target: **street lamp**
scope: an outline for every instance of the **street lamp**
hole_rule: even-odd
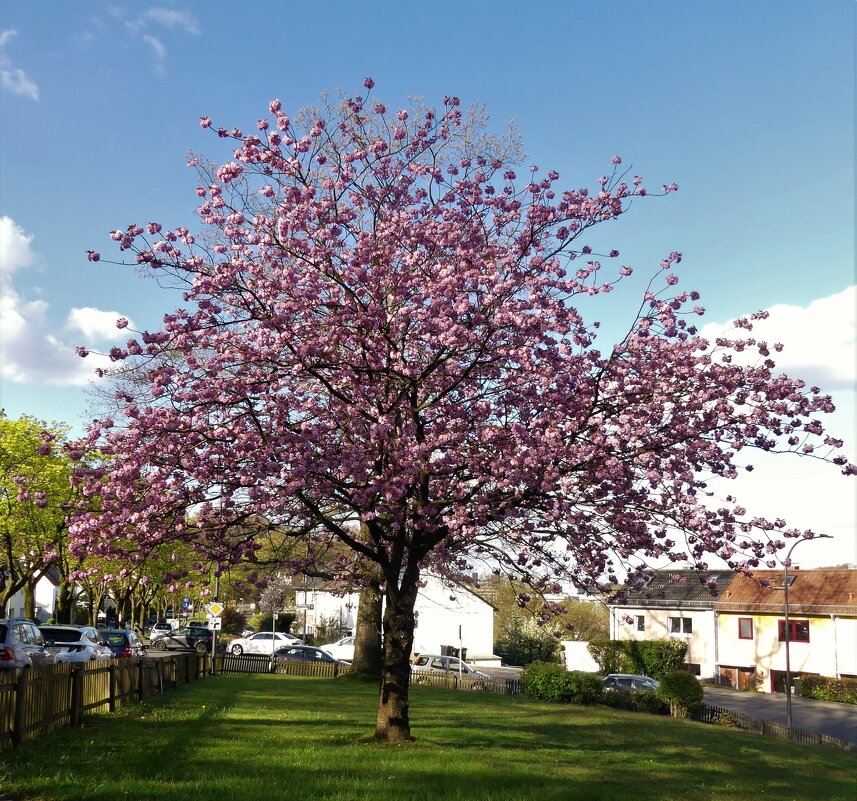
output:
[[[784,577],[783,581],[784,599],[784,613],[786,669],[785,685],[786,697],[787,731],[790,740],[792,735],[792,701],[791,696],[792,680],[790,662],[790,648],[791,634],[789,622],[789,603],[788,596],[789,590],[788,569],[791,563],[790,558],[795,547],[802,542],[813,539],[834,538],[830,535],[824,534],[817,534],[810,537],[796,540],[789,549],[783,561]]]

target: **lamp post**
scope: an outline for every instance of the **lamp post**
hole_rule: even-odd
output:
[[[791,564],[790,556],[797,545],[809,539],[833,538],[829,534],[818,534],[811,537],[796,540],[789,549],[783,561],[784,576],[783,580],[784,600],[784,612],[786,671],[785,683],[786,699],[787,731],[790,740],[792,735],[792,702],[791,695],[792,681],[790,661],[790,648],[791,634],[789,622],[789,590],[788,569]]]

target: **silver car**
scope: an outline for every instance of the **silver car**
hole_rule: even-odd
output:
[[[452,675],[460,675],[469,679],[491,680],[489,675],[474,668],[457,657],[431,654],[420,654],[412,659],[412,670],[418,682],[419,674]]]
[[[39,667],[55,663],[53,657],[45,649],[45,640],[36,624],[31,621],[23,619],[0,619],[0,669],[13,669],[31,667]]]
[[[91,661],[113,659],[113,653],[95,628],[87,626],[51,625],[42,625],[40,630],[45,640],[47,652],[53,655],[57,663],[86,663]]]

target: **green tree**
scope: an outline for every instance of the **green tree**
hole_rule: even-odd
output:
[[[8,600],[19,591],[24,590],[25,616],[34,617],[34,591],[36,584],[52,565],[58,570],[60,583],[57,618],[63,622],[69,619],[73,592],[70,575],[79,565],[79,561],[70,555],[67,548],[67,515],[79,499],[79,490],[72,480],[75,470],[75,460],[81,456],[67,440],[67,428],[58,424],[48,424],[28,416],[12,421],[0,411],[0,614],[4,614]]]

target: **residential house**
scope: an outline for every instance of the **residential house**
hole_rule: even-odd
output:
[[[655,572],[647,582],[628,592],[624,600],[608,604],[610,615],[610,640],[649,640],[678,639],[687,643],[686,667],[692,673],[703,678],[716,676],[717,661],[717,621],[715,611],[716,602],[732,581],[735,572],[727,570],[714,570],[701,573],[689,570],[667,570]]]
[[[59,592],[59,577],[57,571],[51,566],[37,581],[34,590],[34,614],[36,623],[45,623],[52,617],[56,608],[57,599]],[[6,616],[10,618],[25,616],[25,606],[24,591],[20,590],[7,601],[6,610]]]
[[[768,692],[784,691],[785,681],[787,635],[789,642],[790,669],[794,677],[804,674],[857,678],[857,569],[826,569],[796,570],[789,571],[789,622],[786,628],[783,580],[784,571],[754,571],[752,576],[736,575],[715,603],[719,652],[717,675],[720,681],[742,688],[751,687]]]
[[[493,623],[494,607],[469,589],[465,581],[456,584],[431,574],[422,576],[425,584],[419,591],[415,605],[415,624],[414,653],[442,653],[448,649],[465,650],[467,660],[480,664],[499,663],[499,658],[493,655]],[[306,614],[306,630],[308,635],[313,634],[321,620],[339,619],[342,634],[353,633],[360,598],[358,592],[339,595],[321,585],[308,585],[305,590],[298,584],[296,590],[297,619],[294,630],[299,634],[303,631],[303,615]]]

